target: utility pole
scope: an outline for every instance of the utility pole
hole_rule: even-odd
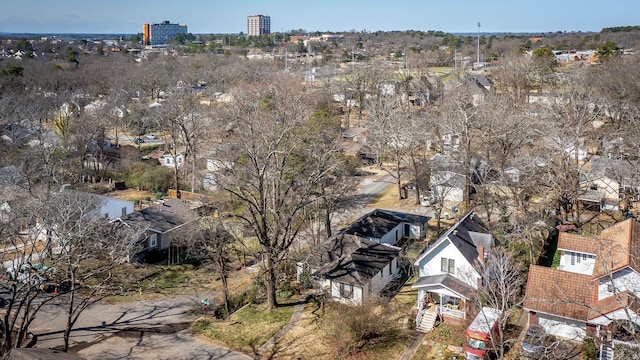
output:
[[[454,47],[454,68],[457,73],[457,47]]]
[[[477,24],[478,28],[477,39],[477,66],[479,66],[480,60],[480,29],[481,25],[479,21]]]

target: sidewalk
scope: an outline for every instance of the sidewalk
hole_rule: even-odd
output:
[[[422,333],[416,331],[411,342],[405,351],[400,357],[399,360],[410,360],[411,358],[415,353],[420,344],[422,343],[426,335],[426,333]]]
[[[301,295],[298,300],[294,306],[294,310],[290,320],[285,326],[278,331],[275,335],[259,348],[259,353],[264,353],[270,350],[275,346],[277,346],[278,342],[287,332],[293,328],[300,319],[304,310],[305,302],[305,295]]]

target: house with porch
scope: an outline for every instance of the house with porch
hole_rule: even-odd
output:
[[[297,272],[298,280],[310,279],[314,285],[328,295],[332,300],[351,305],[362,305],[368,300],[376,296],[401,274],[403,247],[413,239],[421,239],[426,237],[428,217],[394,211],[377,209],[363,216],[337,234],[310,249],[305,258],[297,263]]]
[[[596,237],[586,237],[576,234],[565,232],[559,233],[558,248],[560,252],[560,264],[556,269],[535,265],[530,266],[524,305],[529,314],[529,324],[540,324],[548,334],[570,339],[581,340],[588,336],[598,339],[601,344],[601,353],[612,355],[616,346],[636,347],[640,349],[635,341],[629,342],[629,334],[636,333],[640,328],[640,237],[640,224],[636,219],[630,218],[605,229]]]
[[[419,270],[419,277],[411,287],[418,289],[416,326],[419,331],[430,331],[438,320],[461,322],[467,320],[471,310],[471,301],[482,280],[477,266],[489,258],[491,250],[495,243],[493,235],[488,232],[484,224],[474,212],[469,212],[448,230],[417,259],[414,264]]]

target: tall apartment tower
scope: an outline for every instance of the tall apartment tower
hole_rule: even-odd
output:
[[[259,15],[247,16],[247,36],[254,36],[265,35],[270,34],[271,23],[270,20],[270,16]]]
[[[164,21],[157,24],[143,24],[143,43],[146,45],[162,45],[166,44],[170,42],[172,38],[179,34],[187,34],[187,25],[173,24],[168,21]]]

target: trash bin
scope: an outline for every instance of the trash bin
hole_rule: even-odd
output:
[[[445,214],[445,220],[449,220],[449,214]]]

